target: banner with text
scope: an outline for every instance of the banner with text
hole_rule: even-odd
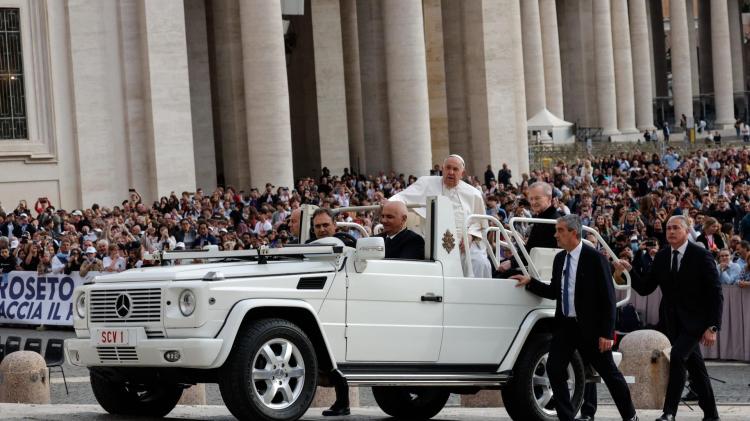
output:
[[[70,274],[38,274],[32,271],[13,271],[3,275],[0,284],[0,323],[43,325],[73,325],[73,292],[76,287],[85,283],[77,271]]]

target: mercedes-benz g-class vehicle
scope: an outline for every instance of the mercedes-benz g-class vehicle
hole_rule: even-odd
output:
[[[77,337],[64,343],[69,363],[90,368],[91,387],[100,405],[111,414],[165,416],[175,407],[185,387],[199,383],[218,383],[224,403],[235,417],[244,420],[295,420],[303,416],[313,400],[317,386],[331,386],[340,375],[352,386],[371,386],[376,402],[385,413],[401,419],[429,419],[440,412],[451,393],[472,394],[484,389],[501,389],[505,408],[514,420],[555,420],[554,399],[545,366],[553,324],[554,303],[516,287],[515,279],[474,278],[470,258],[461,252],[452,204],[447,197],[430,197],[426,203],[409,206],[426,208],[421,217],[410,210],[409,227],[425,237],[425,260],[385,259],[384,240],[351,223],[341,224],[344,229],[360,232],[356,243],[327,238],[303,245],[309,235],[311,207],[303,209],[301,245],[234,251],[205,250],[161,252],[152,257],[170,265],[130,270],[118,274],[102,275],[75,290],[74,325]],[[470,215],[465,226],[478,221],[483,225],[483,242],[494,265],[498,266],[501,253],[516,260],[522,272],[549,281],[555,249],[524,249],[519,227],[554,220],[512,219],[508,229],[492,216]],[[587,374],[580,356],[576,355],[569,367],[569,388],[574,405],[580,406]],[[626,302],[630,296],[629,281],[615,287]],[[605,253],[613,254],[596,232],[592,231]],[[378,207],[334,209],[356,212]]]

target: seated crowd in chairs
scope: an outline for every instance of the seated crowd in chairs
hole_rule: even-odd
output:
[[[64,341],[61,339],[49,339],[43,354],[42,349],[42,339],[38,338],[27,338],[23,350],[26,351],[36,352],[44,357],[47,367],[50,368],[58,367],[63,377],[66,393],[68,393],[67,383],[63,367],[64,359],[64,354],[63,347]],[[17,336],[8,336],[4,343],[0,342],[0,363],[8,355],[14,352],[21,350],[21,345],[22,339]]]

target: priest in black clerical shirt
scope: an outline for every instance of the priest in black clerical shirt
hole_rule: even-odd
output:
[[[425,253],[425,246],[424,239],[418,234],[406,228],[407,212],[407,208],[403,202],[395,201],[389,201],[385,203],[381,212],[381,223],[383,224],[384,232],[378,235],[385,238],[385,257],[395,259],[423,260]]]

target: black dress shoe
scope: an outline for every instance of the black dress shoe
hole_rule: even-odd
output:
[[[345,416],[350,415],[350,408],[348,407],[343,407],[335,408],[337,407],[332,407],[328,409],[323,411],[322,414],[324,416]]]
[[[582,415],[581,417],[575,418],[575,421],[594,421],[596,417],[587,415]]]
[[[661,417],[658,418],[654,421],[675,421],[675,417],[673,416],[675,415],[663,413]]]

